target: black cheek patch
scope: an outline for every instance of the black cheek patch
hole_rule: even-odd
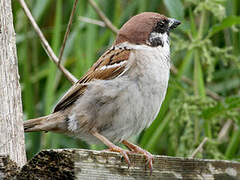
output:
[[[153,32],[155,32],[163,34],[165,32],[165,28],[163,27],[156,26],[153,30]]]
[[[150,39],[150,43],[152,47],[162,46],[163,48],[163,43],[161,38],[159,37],[155,37],[157,38],[152,38]]]

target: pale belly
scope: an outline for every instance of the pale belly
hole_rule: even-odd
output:
[[[167,81],[151,83],[145,82],[138,78],[130,80],[128,78],[122,77],[114,80],[102,81],[100,80],[93,83],[82,98],[76,103],[78,104],[72,113],[76,115],[79,111],[88,119],[87,122],[90,128],[94,128],[101,134],[113,142],[121,142],[122,140],[138,134],[145,128],[149,126],[156,117],[159,111],[167,89]],[[86,130],[86,125],[81,125],[81,122],[85,122],[80,118],[83,116],[72,116],[72,118],[78,119],[79,124],[78,127],[82,127],[73,131],[73,135],[90,143],[98,143],[99,141]],[[82,110],[78,111],[77,108]]]

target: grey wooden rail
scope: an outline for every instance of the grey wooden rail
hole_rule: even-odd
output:
[[[129,168],[120,154],[106,151],[98,151],[78,149],[64,149],[62,150],[45,150],[39,153],[24,166],[19,170],[14,163],[4,156],[0,156],[0,180],[4,177],[10,179],[14,177],[17,179],[41,179],[45,180],[52,179],[65,179],[69,180],[74,179],[99,179],[97,180],[106,179],[122,179],[126,180],[131,179],[169,179],[173,180],[178,179],[192,179],[215,180],[240,180],[240,163],[231,161],[209,160],[161,156],[155,155],[152,176],[147,168],[145,170],[145,158],[141,155],[133,154],[129,156],[132,164]]]

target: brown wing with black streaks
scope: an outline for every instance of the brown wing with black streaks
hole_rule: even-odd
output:
[[[111,48],[102,55],[98,60],[88,71],[77,83],[73,85],[61,99],[56,106],[55,105],[54,112],[55,112],[66,109],[70,106],[84,93],[87,88],[87,83],[96,79],[100,79],[105,80],[112,79],[118,76],[122,73],[123,73],[126,67],[127,61],[129,57],[131,51],[127,49],[117,49]]]

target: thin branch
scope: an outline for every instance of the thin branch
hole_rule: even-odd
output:
[[[227,121],[223,126],[221,130],[218,135],[218,141],[220,141],[220,142],[224,140],[226,137],[229,131],[231,126],[233,123],[234,122],[230,119],[227,120]]]
[[[53,51],[43,34],[35,21],[33,17],[24,0],[18,0],[24,11],[26,15],[30,21],[35,31],[39,37],[44,48],[46,52],[50,58],[51,59],[52,59],[55,64],[58,65],[59,60],[58,58]],[[59,68],[63,73],[68,80],[73,84],[77,82],[77,79],[66,69],[61,65],[59,65]]]
[[[102,21],[97,20],[86,17],[80,16],[79,19],[81,21],[92,24],[97,25],[102,27],[106,27],[106,24]]]
[[[190,157],[193,158],[197,155],[197,153],[201,151],[205,143],[206,143],[208,139],[206,136],[201,143],[199,145],[194,151]]]
[[[222,99],[218,94],[208,89],[206,89],[206,94],[214,99],[218,101]]]
[[[118,30],[105,15],[102,11],[97,5],[94,0],[88,0],[91,5],[95,10],[100,17],[105,23],[108,28],[113,32],[116,34],[118,33]]]
[[[59,57],[58,66],[60,65],[63,53],[66,43],[68,36],[69,35],[72,23],[74,14],[75,12],[78,1],[79,0],[75,0],[73,5],[71,13],[68,24],[64,37],[63,43],[61,47]]]

